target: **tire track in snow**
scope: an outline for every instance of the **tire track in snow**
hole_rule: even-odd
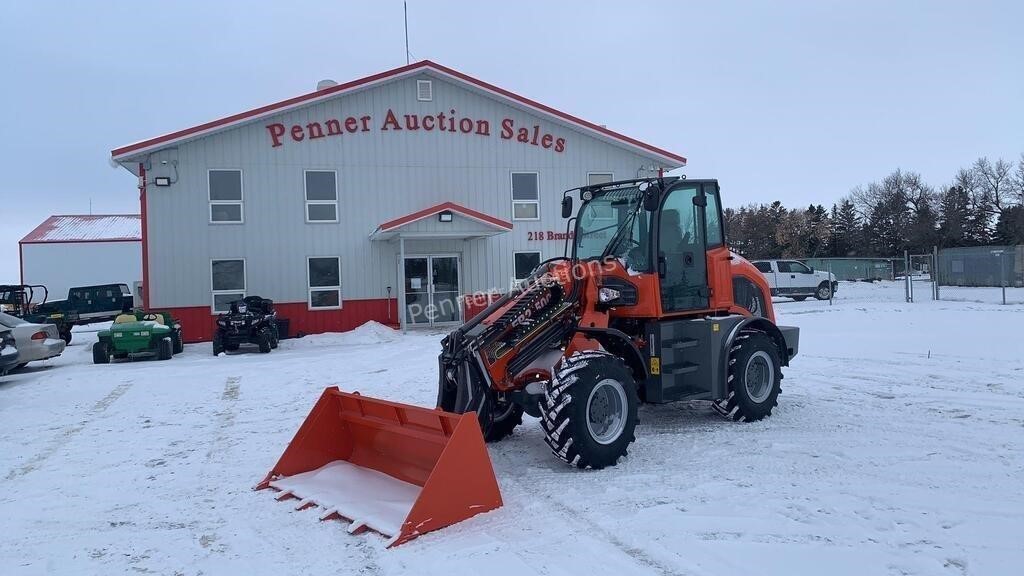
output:
[[[84,419],[77,424],[66,428],[60,433],[39,453],[23,465],[12,470],[6,475],[5,480],[13,480],[32,472],[57,452],[96,418],[127,392],[134,382],[128,381],[119,385],[85,412]]]
[[[645,573],[655,573],[664,576],[680,576],[687,573],[680,569],[667,565],[650,555],[642,549],[626,543],[613,533],[590,518],[587,512],[568,505],[545,492],[533,490],[538,484],[537,474],[529,475],[518,473],[509,474],[503,471],[502,473],[515,480],[517,489],[530,498],[540,497],[547,501],[552,508],[558,510],[566,518],[571,518],[580,523],[586,524],[583,532],[600,539],[609,544],[627,556],[642,567]]]

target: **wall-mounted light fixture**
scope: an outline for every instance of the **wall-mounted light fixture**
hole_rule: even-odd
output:
[[[155,177],[154,184],[159,187],[171,186],[171,181],[170,177]]]
[[[453,216],[452,212],[448,211],[443,211],[438,214],[438,218],[440,222],[453,222]]]

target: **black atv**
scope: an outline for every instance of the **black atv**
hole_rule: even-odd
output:
[[[237,351],[242,343],[257,344],[261,353],[268,353],[273,349],[278,347],[279,337],[273,301],[257,296],[248,296],[242,300],[231,302],[230,312],[219,315],[217,319],[217,326],[212,345],[215,356],[225,351]]]

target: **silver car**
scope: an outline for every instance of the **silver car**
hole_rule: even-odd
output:
[[[8,371],[18,365],[18,352],[13,335],[11,330],[0,326],[0,376],[5,375]]]
[[[44,360],[58,356],[64,351],[66,345],[63,339],[61,339],[56,326],[52,324],[40,324],[32,323],[6,313],[0,312],[0,329],[9,328],[13,334],[18,352],[19,353],[16,368],[21,368],[29,362]]]

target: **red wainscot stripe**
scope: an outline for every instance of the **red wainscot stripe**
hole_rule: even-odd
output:
[[[390,299],[345,300],[343,309],[333,310],[309,310],[307,303],[274,303],[278,318],[290,320],[289,330],[290,335],[348,331],[353,329],[369,321],[375,321],[398,328],[397,299]],[[182,323],[184,340],[187,343],[208,342],[212,340],[217,315],[212,313],[209,306],[167,308],[156,306],[154,310],[167,310]]]

